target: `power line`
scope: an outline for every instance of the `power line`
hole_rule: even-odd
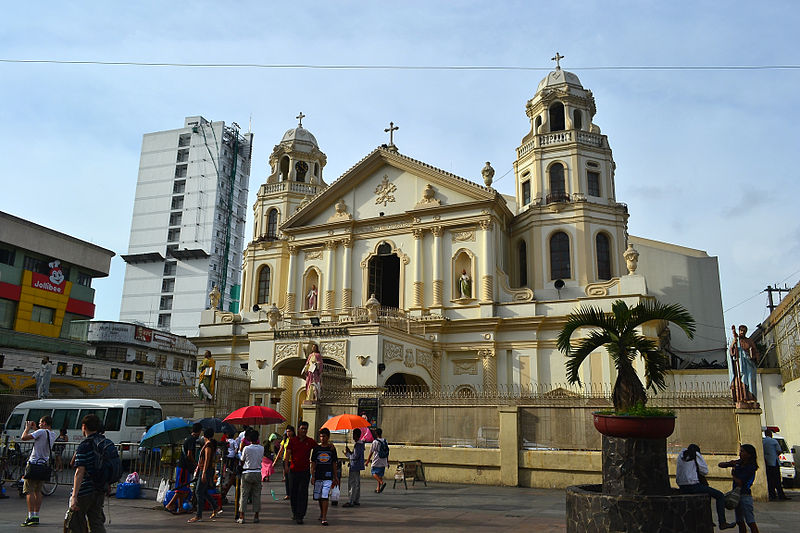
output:
[[[438,71],[553,71],[553,67],[537,67],[517,65],[405,65],[311,64],[275,64],[253,63],[190,63],[168,62],[124,61],[32,59],[0,58],[0,63],[112,66],[195,68],[235,68],[280,69],[339,70],[403,70]],[[800,70],[800,65],[785,65],[618,65],[571,67],[569,71],[744,71],[785,70]]]

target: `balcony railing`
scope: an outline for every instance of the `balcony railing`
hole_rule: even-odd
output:
[[[546,204],[556,203],[561,202],[570,202],[570,194],[563,192],[554,192],[556,193],[551,193],[546,196]]]
[[[575,142],[582,144],[601,148],[607,146],[606,140],[604,135],[581,130],[566,130],[562,131],[538,134],[534,138],[522,145],[517,149],[518,157],[522,157],[536,148],[570,143]]]

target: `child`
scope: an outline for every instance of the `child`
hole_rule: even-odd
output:
[[[348,483],[349,501],[342,506],[347,508],[360,505],[360,479],[361,473],[364,469],[364,460],[365,444],[361,439],[361,429],[357,428],[353,430],[354,449],[351,451],[346,445],[345,450],[345,454],[349,460],[349,470]]]
[[[745,523],[750,529],[751,533],[760,533],[755,520],[751,488],[758,468],[756,460],[757,454],[755,447],[750,444],[742,444],[740,448],[738,460],[723,462],[719,463],[719,467],[724,468],[732,468],[733,488],[739,487],[741,491],[741,495],[739,503],[735,510],[736,522],[738,524],[740,533],[746,533]]]

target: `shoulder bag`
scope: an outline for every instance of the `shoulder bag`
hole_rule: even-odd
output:
[[[740,501],[741,497],[741,488],[737,486],[728,492],[724,494],[725,500],[725,508],[730,510],[735,509],[738,505]]]
[[[45,481],[51,478],[52,471],[50,465],[50,460],[49,456],[52,446],[50,435],[50,430],[46,430],[48,442],[48,458],[42,462],[33,463],[29,462],[26,465],[25,472],[22,478],[33,481]]]

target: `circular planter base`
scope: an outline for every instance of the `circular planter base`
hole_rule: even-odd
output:
[[[600,533],[608,532],[647,533],[655,532],[664,533],[712,533],[714,529],[712,520],[710,496],[704,494],[683,495],[676,491],[668,495],[612,495],[602,493],[602,485],[579,485],[566,488],[567,533],[581,533],[585,532]]]
[[[666,438],[673,433],[675,425],[675,416],[659,417],[643,417],[620,415],[609,415],[594,413],[593,418],[594,427],[602,434],[613,437],[636,438],[659,439]]]

